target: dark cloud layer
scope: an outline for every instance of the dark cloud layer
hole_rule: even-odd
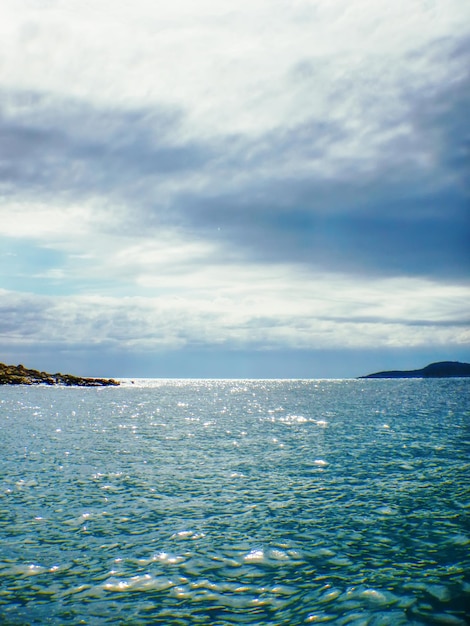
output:
[[[169,222],[197,236],[223,242],[229,255],[272,262],[289,261],[337,271],[393,275],[417,275],[461,280],[467,277],[470,269],[469,152],[468,112],[470,108],[470,79],[461,75],[439,89],[421,91],[408,88],[406,116],[375,132],[389,137],[371,160],[330,157],[355,138],[343,123],[315,119],[287,129],[276,129],[257,137],[234,135],[210,139],[183,139],[184,112],[165,109],[130,111],[98,109],[83,102],[58,100],[40,93],[2,94],[3,106],[0,115],[0,189],[4,196],[21,200],[61,198],[63,202],[106,197],[111,205],[127,206],[126,229],[147,231]],[[462,56],[469,50],[462,42],[451,53]],[[407,132],[399,131],[399,123],[410,128]]]

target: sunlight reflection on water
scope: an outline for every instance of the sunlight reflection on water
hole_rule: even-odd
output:
[[[468,381],[136,381],[115,389],[4,388],[0,402],[1,473],[0,502],[0,622],[7,624],[301,624],[326,622],[336,624],[463,624],[470,592],[469,567],[470,529]]]

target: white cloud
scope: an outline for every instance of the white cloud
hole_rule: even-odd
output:
[[[117,344],[122,349],[156,350],[196,344],[267,348],[353,348],[436,345],[463,345],[470,340],[470,329],[464,325],[465,305],[470,295],[469,288],[438,284],[416,279],[381,280],[351,283],[347,276],[299,274],[297,267],[252,267],[230,265],[189,270],[189,254],[180,265],[172,263],[172,281],[165,271],[164,259],[154,258],[148,267],[140,267],[140,272],[146,274],[147,288],[154,296],[117,297],[93,296],[48,297],[2,291],[2,337],[5,345],[17,342],[72,345]],[[135,258],[131,266],[139,271]],[[149,261],[145,253],[140,261]]]
[[[237,131],[258,133],[266,129],[326,115],[343,119],[358,116],[360,120],[378,120],[388,111],[403,107],[400,86],[412,81],[432,84],[439,66],[435,59],[416,53],[450,34],[454,36],[467,32],[470,21],[470,6],[462,0],[411,1],[391,3],[385,0],[295,2],[256,0],[222,3],[212,0],[195,4],[187,1],[166,3],[142,0],[130,4],[100,0],[88,4],[74,0],[64,3],[31,3],[16,0],[2,3],[0,14],[3,61],[0,65],[0,83],[9,88],[45,90],[60,96],[75,96],[100,105],[126,107],[166,104],[188,111],[188,131],[192,134]],[[338,85],[350,85],[349,94],[334,100]],[[301,66],[307,69],[292,83],[292,69]]]
[[[0,207],[0,218],[1,224],[0,231],[2,235],[14,238],[28,238],[52,242],[57,239],[77,237],[83,236],[89,232],[94,220],[94,213],[92,208],[83,204],[77,205],[63,204],[54,206],[49,203],[37,202],[30,202],[4,201]]]
[[[1,295],[3,328],[0,332],[3,343],[24,342],[71,344],[119,343],[121,347],[150,350],[194,344],[305,348],[326,348],[414,345],[466,344],[470,338],[467,313],[470,289],[465,285],[413,277],[375,278],[320,271],[310,267],[291,263],[250,263],[225,249],[223,241],[198,239],[193,234],[173,228],[150,228],[138,237],[109,227],[110,215],[88,206],[61,207],[32,204],[25,208],[20,219],[16,219],[15,205],[8,205],[0,214],[4,234],[14,237],[27,249],[28,241],[62,253],[62,265],[43,270],[34,267],[29,293],[17,294],[4,290]],[[45,284],[55,284],[55,293],[61,293],[60,285],[76,294],[65,297],[40,295]]]

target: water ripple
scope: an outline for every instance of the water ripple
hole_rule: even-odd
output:
[[[466,624],[466,610],[470,600],[468,448],[469,439],[468,381],[147,381],[114,389],[5,389],[0,402],[0,622],[13,625],[38,624],[261,624],[286,625],[327,623],[345,625]]]

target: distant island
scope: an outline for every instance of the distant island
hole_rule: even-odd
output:
[[[445,361],[430,364],[421,369],[404,371],[383,371],[359,377],[360,378],[443,378],[470,377],[470,364],[452,361]]]
[[[39,384],[50,385],[78,386],[83,387],[117,386],[121,383],[113,379],[92,378],[86,377],[80,377],[68,374],[57,373],[53,374],[32,369],[28,369],[21,365],[7,365],[0,362],[0,385],[35,385]]]

